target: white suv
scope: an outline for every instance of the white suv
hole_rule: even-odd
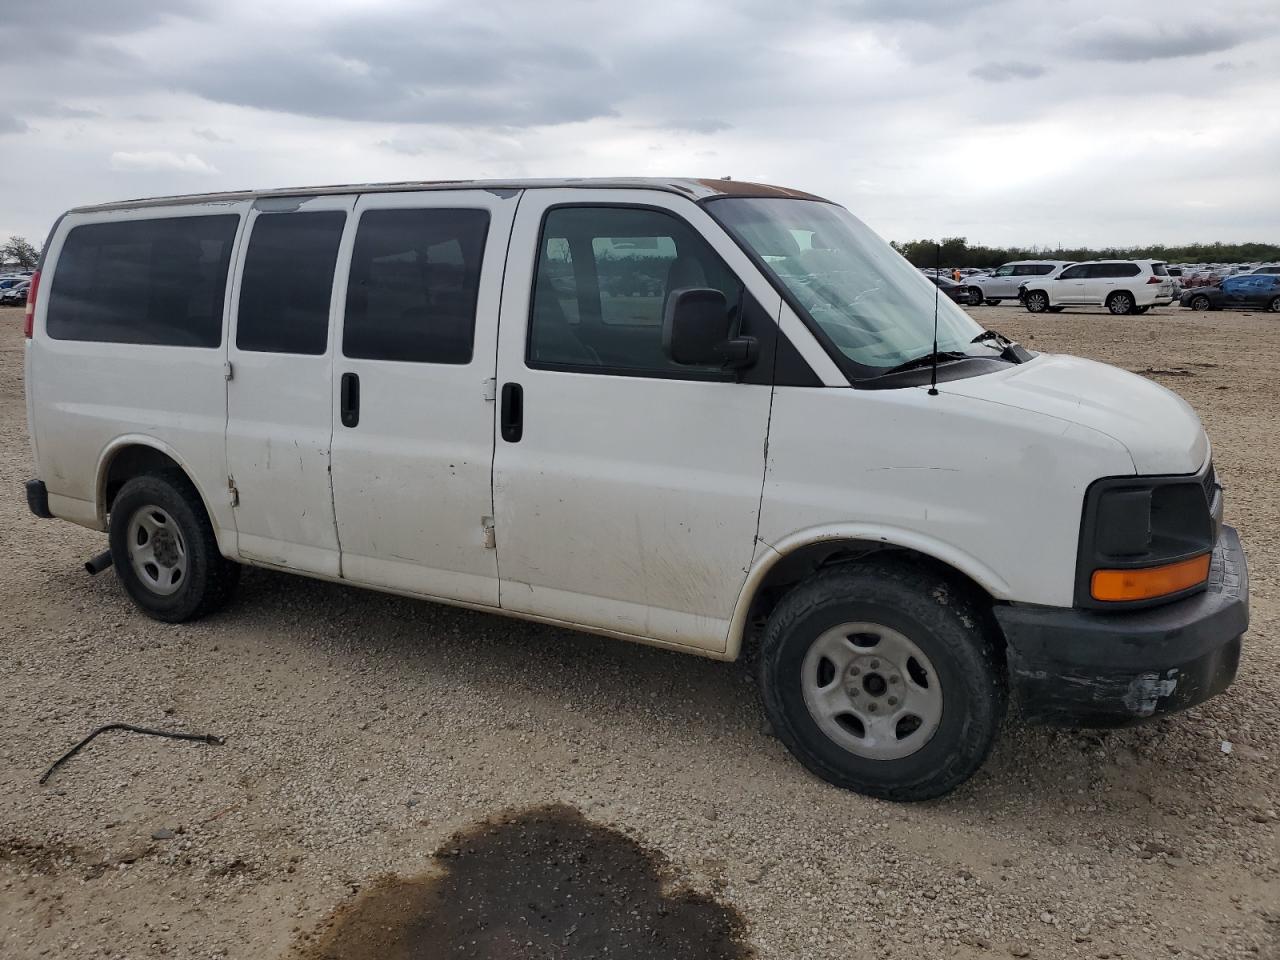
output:
[[[1006,263],[989,275],[967,277],[963,282],[967,288],[969,305],[977,306],[983,303],[994,305],[1005,299],[1015,299],[1019,297],[1019,289],[1036,278],[1052,275],[1071,262],[1047,260],[1028,260]]]
[[[1113,314],[1144,313],[1153,306],[1166,306],[1174,301],[1174,284],[1163,262],[1148,260],[1096,260],[1074,264],[1061,271],[1058,275],[1027,283],[1023,300],[1028,311],[1035,313],[1049,311],[1056,312],[1067,305],[1103,305]]]

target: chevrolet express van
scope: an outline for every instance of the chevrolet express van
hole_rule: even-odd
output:
[[[1135,375],[1083,359],[1032,352],[980,326],[844,208],[795,190],[720,180],[618,180],[378,184],[176,197],[75,208],[55,224],[27,306],[26,398],[36,477],[26,487],[32,512],[109,532],[109,554],[125,590],[148,616],[176,623],[209,614],[227,601],[244,563],[384,590],[729,660],[752,648],[767,716],[781,741],[814,773],[836,785],[895,800],[936,797],[966,780],[988,755],[1012,692],[1029,720],[1110,726],[1201,703],[1233,681],[1248,619],[1246,565],[1236,533],[1222,523],[1223,500],[1205,433],[1192,409],[1174,393]]]

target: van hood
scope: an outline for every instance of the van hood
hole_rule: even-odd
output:
[[[1209,443],[1198,416],[1188,403],[1175,393],[1147,379],[1112,366],[1072,356],[1043,354],[1003,372],[938,384],[939,391],[1011,406],[1081,425],[1113,438],[1128,450],[1138,474],[1190,474],[1201,469],[1209,453]]]

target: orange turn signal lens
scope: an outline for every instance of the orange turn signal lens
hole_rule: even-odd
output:
[[[1129,569],[1101,569],[1093,572],[1091,580],[1091,596],[1097,601],[1132,601],[1152,599],[1180,592],[1203,583],[1208,577],[1211,557],[1208,553],[1182,561],[1153,567]]]

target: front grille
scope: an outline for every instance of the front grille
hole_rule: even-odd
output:
[[[1202,479],[1202,482],[1208,503],[1212,504],[1216,491],[1217,483],[1215,469],[1211,460]]]

